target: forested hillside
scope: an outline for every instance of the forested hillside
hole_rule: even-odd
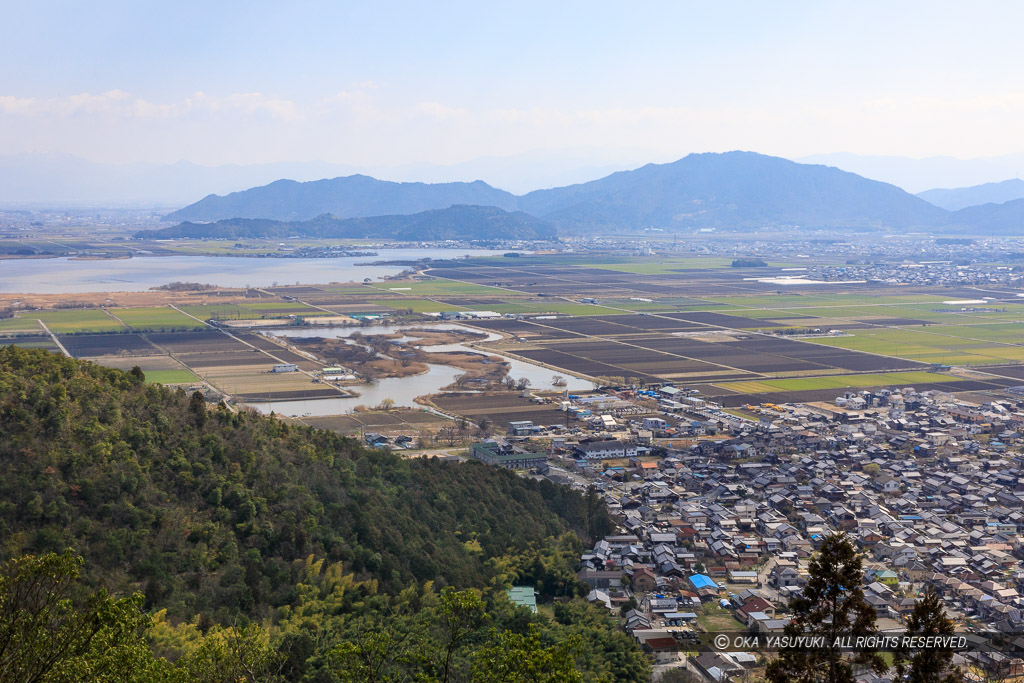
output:
[[[82,590],[109,589],[115,597],[140,592],[139,604],[156,619],[143,625],[155,656],[184,661],[213,633],[240,633],[250,620],[260,632],[246,635],[266,646],[271,669],[289,680],[342,680],[366,651],[365,633],[391,633],[418,652],[417,659],[389,664],[430,680],[455,680],[469,676],[489,648],[507,638],[536,639],[536,653],[572,640],[574,650],[563,653],[590,680],[637,680],[647,667],[624,634],[614,631],[607,618],[574,597],[583,592],[571,570],[583,538],[608,532],[611,523],[599,499],[474,463],[445,465],[435,460],[404,460],[392,454],[365,450],[350,439],[223,407],[209,408],[201,397],[145,384],[141,372],[123,373],[33,350],[0,348],[0,535],[3,560],[66,550],[83,557]],[[446,600],[476,602],[472,632],[448,654],[443,677],[436,656],[445,639],[434,627]],[[503,590],[514,582],[536,585],[543,601],[558,596],[571,600],[559,607],[554,620],[511,609]],[[445,586],[473,590],[440,594]],[[334,651],[348,647],[351,661]]]
[[[410,215],[385,215],[372,217],[341,219],[326,213],[308,220],[287,222],[269,219],[234,218],[219,220],[210,224],[185,222],[172,227],[137,232],[134,236],[140,239],[229,239],[307,237],[317,238],[376,239],[387,238],[408,241],[480,240],[511,239],[535,240],[553,238],[556,232],[552,226],[526,213],[505,211],[491,206],[453,205],[447,208],[430,210]]]

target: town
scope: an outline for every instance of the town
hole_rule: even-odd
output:
[[[657,394],[660,408],[677,403],[678,388],[666,386],[657,391],[621,390],[599,410],[588,400],[577,439],[566,435],[561,424],[547,428],[514,421],[507,435],[472,445],[472,457],[580,488],[594,487],[602,496],[620,528],[584,552],[578,577],[593,589],[587,598],[622,618],[623,626],[658,662],[680,665],[713,681],[740,678],[765,663],[756,652],[693,652],[692,642],[702,634],[724,632],[780,634],[787,623],[787,604],[805,583],[809,558],[828,535],[845,531],[865,556],[865,594],[876,612],[878,629],[899,632],[923,589],[936,589],[960,632],[1019,633],[1024,626],[1024,572],[1018,569],[1024,548],[1018,533],[1024,521],[1021,446],[1024,442],[1024,399],[1000,398],[972,404],[943,391],[894,390],[845,392],[829,403],[748,407],[757,419],[732,417],[713,408],[703,409],[712,417],[682,421],[672,428],[664,417],[630,416],[622,410],[632,397]],[[1024,674],[1024,660],[997,652],[969,652],[963,664],[1006,677]]]

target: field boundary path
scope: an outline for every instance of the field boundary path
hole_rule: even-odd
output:
[[[284,360],[261,348],[231,333],[224,329],[211,324],[181,309],[177,306],[173,304],[168,304],[171,308],[193,319],[207,327],[218,331],[232,339],[261,353],[270,358],[279,364],[289,364]],[[334,389],[341,395],[345,397],[352,396],[349,392],[325,382],[324,386]],[[318,379],[312,372],[298,368],[297,371],[307,376],[312,380]]]
[[[72,357],[72,356],[56,336],[40,318],[36,320],[43,329],[51,338],[54,343],[66,357]]]

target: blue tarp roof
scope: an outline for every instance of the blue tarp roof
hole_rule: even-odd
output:
[[[707,588],[717,588],[716,582],[706,575],[696,574],[688,578],[690,582],[696,589]]]

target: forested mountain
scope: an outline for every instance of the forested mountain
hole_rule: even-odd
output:
[[[492,187],[484,182],[427,184],[423,183],[400,183],[378,180],[362,174],[307,182],[279,180],[267,185],[229,194],[225,196],[210,195],[197,202],[165,216],[167,221],[194,221],[207,222],[233,218],[261,218],[285,221],[304,221],[323,214],[330,214],[340,219],[397,214],[411,214],[434,209],[443,209],[455,204],[493,206],[514,211],[516,203],[514,195]]]
[[[136,233],[135,237],[144,239],[195,238],[233,239],[248,238],[284,238],[293,236],[323,238],[375,238],[417,241],[512,239],[549,239],[555,237],[555,230],[551,225],[523,212],[508,212],[492,206],[453,205],[448,208],[426,211],[410,215],[395,215],[342,219],[329,215],[322,215],[310,220],[287,222],[268,219],[231,218],[209,224],[185,222],[173,227]]]
[[[1017,178],[999,182],[987,183],[975,186],[950,189],[932,189],[917,194],[917,196],[935,205],[950,211],[957,211],[964,208],[989,204],[1000,204],[1014,200],[1024,198],[1024,180]]]
[[[825,166],[808,165],[749,152],[730,152],[722,154],[693,154],[671,164],[650,164],[635,170],[616,173],[590,183],[534,192],[521,197],[518,208],[551,221],[563,229],[660,227],[665,229],[702,227],[755,228],[765,225],[795,225],[805,227],[906,227],[936,224],[946,213],[896,187]]]
[[[968,207],[951,213],[950,225],[959,226],[965,232],[992,235],[1024,235],[1024,199],[1018,199],[1002,203],[992,203]]]
[[[339,218],[402,214],[460,204],[492,205],[503,209],[524,211],[569,232],[591,229],[632,229],[655,227],[669,230],[707,227],[746,229],[772,225],[792,225],[804,227],[883,227],[902,228],[941,225],[947,212],[898,188],[829,167],[794,163],[788,160],[747,152],[731,152],[723,154],[693,154],[671,164],[650,164],[635,170],[619,172],[593,182],[532,192],[519,198],[481,183],[432,185],[417,183],[388,183],[361,176],[305,183],[283,181],[223,197],[212,196],[165,217],[169,220],[210,221],[233,218],[259,218],[279,220],[304,220],[327,212]]]
[[[140,606],[154,615],[130,627],[142,631],[152,655],[194,664],[185,680],[225,680],[197,675],[204,662],[259,653],[278,668],[260,680],[356,681],[371,630],[401,640],[411,658],[387,664],[429,680],[454,680],[449,667],[487,667],[486,649],[514,641],[537,652],[569,642],[568,663],[588,680],[642,680],[648,668],[627,637],[612,627],[607,617],[575,598],[584,590],[571,571],[582,542],[612,528],[601,500],[476,463],[444,464],[432,459],[406,460],[389,453],[366,450],[352,440],[250,413],[208,407],[202,397],[147,384],[139,371],[127,373],[14,346],[0,349],[0,560],[23,562],[0,569],[0,594],[36,571],[29,555],[70,550],[84,558],[83,587],[91,590],[104,585],[117,597],[140,591],[139,602],[100,609],[105,618],[128,617]],[[542,599],[569,598],[553,620],[513,609],[503,591],[515,581],[537,586]],[[445,640],[444,611],[471,611],[474,623],[457,647]],[[101,596],[84,600],[82,610],[105,602]],[[63,575],[52,568],[37,571],[48,577]],[[476,591],[438,592],[445,586]],[[256,634],[242,629],[253,619]]]

